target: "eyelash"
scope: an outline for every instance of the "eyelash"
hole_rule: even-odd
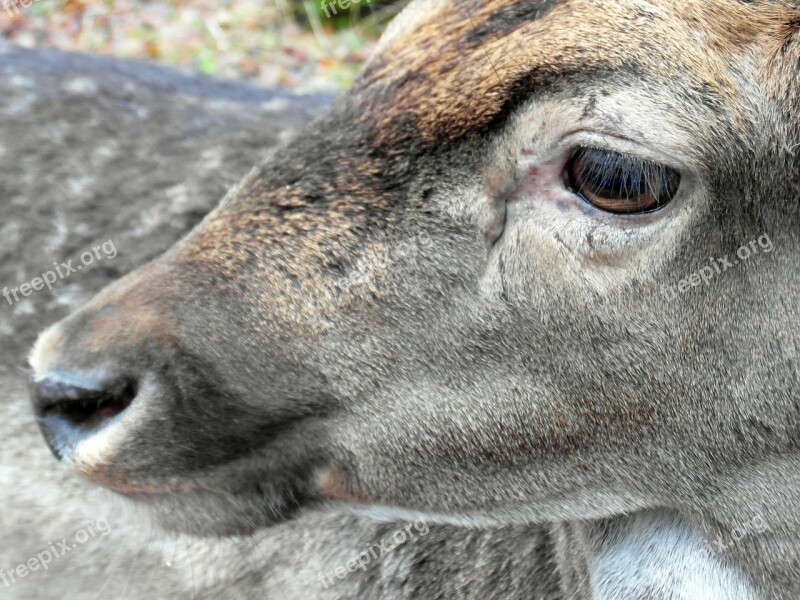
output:
[[[682,178],[677,171],[664,165],[637,157],[607,150],[582,147],[573,152],[565,168],[565,180],[567,187],[585,201],[600,209],[610,213],[628,215],[655,211],[669,203],[676,195]]]

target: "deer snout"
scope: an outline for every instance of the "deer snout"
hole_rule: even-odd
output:
[[[90,374],[57,372],[49,374],[32,385],[32,399],[35,416],[46,442],[58,460],[71,455],[78,444],[90,438],[109,425],[127,409],[136,396],[139,382],[128,378],[112,377],[106,374]]]
[[[35,418],[46,443],[54,455],[86,478],[111,488],[123,490],[137,471],[142,455],[138,448],[157,438],[158,430],[162,430],[166,411],[175,404],[175,388],[164,374],[175,370],[174,360],[159,354],[160,345],[156,342],[139,341],[131,320],[122,317],[147,311],[114,301],[100,306],[91,305],[54,325],[40,335],[30,359],[34,374],[30,387],[30,398]]]
[[[171,319],[168,282],[157,267],[146,266],[103,291],[84,307],[46,330],[39,337],[30,356],[33,378],[30,388],[30,397],[34,414],[45,441],[55,456],[89,479],[115,489],[125,488],[124,483],[144,477],[142,444],[158,442],[173,433],[166,424],[171,421],[178,394],[174,379],[169,374],[181,371],[180,356],[173,350],[177,339]]]
[[[170,477],[173,472],[185,470],[198,454],[189,431],[193,423],[191,410],[184,410],[186,394],[203,387],[202,382],[187,384],[176,374],[185,370],[185,365],[168,344],[151,338],[140,343],[129,337],[132,327],[123,318],[129,311],[119,312],[113,304],[97,310],[91,306],[56,324],[40,336],[30,360],[35,373],[30,388],[30,398],[35,418],[46,443],[55,456],[78,474],[97,484],[128,495],[152,494],[172,491]],[[115,322],[121,322],[119,331],[112,327]]]
[[[253,457],[282,432],[290,429],[299,412],[292,404],[279,405],[282,396],[268,396],[262,407],[253,400],[258,390],[242,386],[234,370],[228,379],[219,375],[220,361],[242,362],[224,342],[207,343],[215,331],[232,329],[228,320],[217,324],[201,310],[215,301],[212,293],[198,293],[192,272],[178,273],[167,261],[143,266],[104,290],[81,309],[42,332],[29,358],[33,373],[30,395],[35,416],[46,443],[57,458],[78,474],[99,485],[130,496],[168,497],[173,494],[233,488],[238,492],[248,482],[239,476],[240,470],[262,468]],[[268,463],[279,461],[280,454],[265,451]],[[191,302],[198,295],[203,303]]]
[[[192,504],[190,530],[199,532],[244,530],[269,506],[268,522],[283,520],[306,498],[316,495],[315,471],[324,461],[326,439],[319,417],[333,406],[324,383],[293,354],[292,338],[271,344],[272,336],[253,337],[254,327],[278,327],[248,304],[241,301],[242,288],[231,283],[231,272],[223,280],[208,271],[215,265],[175,252],[139,268],[105,289],[82,308],[40,334],[29,360],[34,373],[30,399],[46,443],[65,466],[89,481],[129,497],[146,498],[144,503],[163,527],[187,529],[182,510],[172,515],[176,495]],[[262,294],[274,302],[275,294]]]

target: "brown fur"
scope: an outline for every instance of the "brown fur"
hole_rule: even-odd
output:
[[[641,76],[658,77],[668,82],[689,78],[685,85],[707,90],[722,100],[736,93],[728,71],[729,60],[743,52],[752,52],[763,59],[776,51],[784,42],[788,26],[798,18],[798,10],[787,1],[753,6],[739,0],[681,1],[666,4],[629,0],[613,2],[574,0],[541,3],[554,6],[536,20],[536,2],[530,10],[522,11],[513,26],[498,28],[490,25],[497,12],[520,6],[516,0],[476,2],[441,2],[414,31],[397,31],[367,67],[353,92],[366,97],[363,107],[381,106],[381,113],[369,115],[379,146],[399,143],[398,123],[409,123],[428,144],[451,141],[467,135],[476,135],[500,117],[508,104],[535,89],[538,84],[556,77],[599,69],[624,69]],[[471,34],[482,29],[491,33],[477,38]],[[421,12],[428,10],[424,2],[415,6]],[[370,93],[380,96],[379,102]]]
[[[192,506],[164,522],[190,531],[239,531],[287,519],[299,508],[328,497],[347,498],[355,511],[420,511],[438,518],[560,523],[588,539],[603,520],[652,511],[663,524],[677,511],[681,541],[697,546],[761,507],[766,522],[781,523],[781,536],[756,538],[726,548],[709,569],[720,582],[789,596],[800,587],[795,558],[800,526],[795,503],[763,489],[789,491],[798,455],[796,305],[780,300],[797,294],[798,190],[792,186],[797,138],[795,3],[589,1],[452,3],[419,1],[390,31],[350,92],[296,140],[253,171],[194,231],[145,270],[134,273],[43,336],[32,359],[38,381],[34,401],[52,445],[80,464],[109,465],[103,481],[123,493],[179,482],[196,491],[179,496]],[[662,211],[639,217],[611,216],[587,205],[565,181],[567,154],[581,130],[675,167],[683,176],[680,195]],[[107,379],[141,382],[141,392],[120,419],[99,432],[63,427],[47,389],[63,389],[62,372],[117,401]],[[766,232],[782,252],[719,277],[689,295],[668,299],[661,287]],[[586,580],[586,563],[558,565]],[[411,244],[415,255],[381,256]],[[109,453],[94,455],[98,438]]]

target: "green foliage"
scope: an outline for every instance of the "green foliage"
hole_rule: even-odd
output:
[[[292,4],[295,17],[306,26],[310,26],[311,22],[315,20],[323,26],[327,26],[337,30],[348,28],[357,25],[368,34],[373,33],[377,35],[381,28],[381,24],[395,14],[403,3],[395,0],[294,0]]]

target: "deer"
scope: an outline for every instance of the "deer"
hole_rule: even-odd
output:
[[[54,466],[30,414],[22,358],[44,322],[54,322],[76,309],[107,284],[162,253],[212,209],[227,186],[331,103],[328,94],[306,96],[178,72],[168,68],[129,60],[42,50],[23,50],[0,43],[0,146],[9,160],[0,162],[4,226],[19,242],[4,238],[0,280],[11,287],[42,272],[50,256],[71,257],[106,234],[122,249],[119,255],[0,311],[0,330],[11,333],[0,347],[0,439],[0,465],[4,480],[0,526],[5,543],[0,550],[0,593],[4,600],[63,597],[117,598],[131,600],[150,598],[279,598],[286,600],[356,598],[558,598],[561,592],[550,559],[552,542],[542,527],[465,528],[418,521],[411,524],[413,538],[405,539],[409,523],[376,521],[320,507],[308,509],[283,523],[240,535],[213,537],[159,531],[144,508]]]
[[[152,509],[166,529],[225,536],[282,523],[315,505],[379,519],[417,518],[478,527],[526,523],[548,528],[564,597],[648,597],[795,598],[800,590],[797,372],[798,210],[797,33],[800,11],[795,2],[578,0],[452,2],[417,0],[394,20],[351,88],[305,132],[252,170],[196,228],[163,255],[120,279],[39,337],[31,353],[32,403],[43,437],[58,459],[81,476]],[[653,549],[649,562],[636,549]]]
[[[10,159],[0,163],[0,195],[6,232],[0,280],[11,287],[40,274],[51,256],[72,257],[104,235],[110,236],[122,251],[117,257],[36,293],[0,312],[0,330],[8,334],[0,348],[0,439],[0,465],[4,480],[0,526],[5,543],[0,550],[0,593],[4,600],[80,596],[137,600],[147,598],[280,598],[284,600],[358,598],[556,598],[561,596],[550,558],[550,537],[541,527],[467,528],[429,524],[418,521],[414,537],[398,545],[394,536],[406,533],[407,522],[382,523],[320,508],[304,511],[288,521],[239,536],[202,537],[158,531],[146,510],[54,466],[29,413],[22,359],[43,322],[53,322],[75,310],[108,283],[160,254],[211,209],[229,184],[331,102],[328,94],[308,96],[176,72],[166,67],[95,56],[8,47],[0,40],[0,147]],[[64,555],[64,547],[80,535],[89,537]],[[354,556],[370,564],[354,570]]]

